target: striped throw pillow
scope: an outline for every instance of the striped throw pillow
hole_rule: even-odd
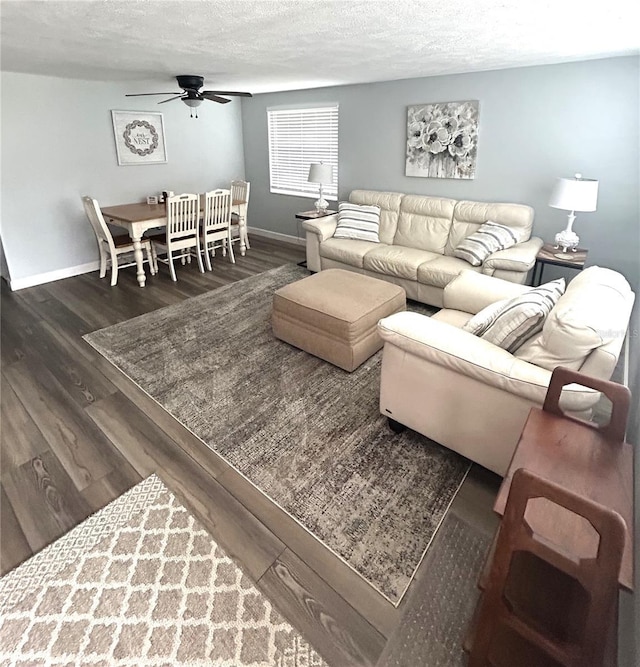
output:
[[[379,243],[380,206],[359,205],[346,202],[341,202],[339,205],[337,226],[334,234],[334,238],[352,239],[361,240]]]
[[[528,291],[517,297],[500,301],[490,305],[471,318],[463,327],[463,329],[513,353],[522,345],[542,330],[545,319],[565,291],[565,280],[562,278],[545,284]]]
[[[454,250],[454,256],[467,261],[474,266],[480,266],[489,255],[497,251],[511,247],[517,243],[518,239],[514,231],[508,227],[492,221],[487,221],[475,232],[462,240]]]

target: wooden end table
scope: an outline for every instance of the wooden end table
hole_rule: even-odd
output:
[[[574,251],[563,252],[561,248],[555,248],[553,244],[548,243],[543,245],[536,257],[536,261],[534,267],[532,281],[533,286],[541,285],[544,266],[548,264],[551,265],[575,269],[579,271],[583,269],[588,255],[588,249],[579,248]]]
[[[589,377],[559,366],[554,370],[542,410],[532,408],[494,504],[494,510],[499,516],[504,516],[512,481],[516,472],[523,469],[568,491],[618,513],[626,525],[618,582],[620,587],[633,591],[633,565],[634,533],[633,510],[633,447],[624,440],[631,395],[624,385]],[[541,494],[527,506],[524,516],[529,533],[549,550],[563,555],[589,574],[600,539],[606,539],[606,534],[597,530],[576,513],[564,509]],[[548,565],[541,568],[542,559],[508,571],[511,590],[524,591],[533,608],[544,614],[546,604],[550,614],[555,607],[553,559],[547,561]],[[565,414],[559,405],[562,387],[574,383],[590,387],[607,395],[613,405],[610,423],[602,427]],[[501,575],[500,563],[504,564],[504,540],[498,545],[500,531],[509,529],[501,525],[496,534],[478,583],[484,594]],[[610,623],[597,629],[606,636],[598,638],[604,643],[605,661],[599,664],[617,665],[617,607],[612,610]],[[480,637],[480,617],[488,612],[479,602],[463,646],[467,652],[475,651],[476,633]],[[543,637],[542,645],[554,647],[550,641],[529,627],[526,614],[520,617],[520,628],[532,633],[533,638]],[[530,584],[541,572],[546,586],[533,592]],[[578,619],[569,617],[566,627],[579,626]],[[501,546],[502,554],[495,555]],[[494,556],[498,564],[494,569]]]
[[[302,221],[318,219],[324,217],[338,213],[337,211],[328,209],[327,211],[323,212],[319,212],[315,210],[305,211],[300,212],[296,213],[295,218]],[[307,267],[307,263],[305,259],[304,261],[298,263],[298,266],[305,268]]]
[[[557,368],[553,374],[543,409],[532,408],[494,505],[494,511],[503,517],[513,474],[518,468],[524,468],[573,492],[618,512],[625,522],[627,532],[618,583],[627,590],[633,591],[633,550],[634,546],[633,497],[633,446],[623,441],[630,399],[627,388],[619,384],[593,378],[562,368]],[[612,402],[613,410],[610,423],[603,427],[565,415],[558,406],[559,396],[563,386],[572,382],[593,388],[604,393]],[[589,550],[593,535],[588,526],[572,517],[542,507],[531,515],[531,523],[544,528],[544,533],[571,553],[581,554]]]
[[[326,212],[319,212],[315,210],[299,212],[295,215],[296,219],[303,220],[309,220],[321,218],[330,215],[337,213],[337,211],[328,209]]]

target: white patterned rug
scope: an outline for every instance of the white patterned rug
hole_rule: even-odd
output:
[[[0,664],[9,666],[74,665],[158,667],[162,666],[295,667],[326,667],[322,659],[276,610],[154,474],[1,579],[0,580]]]

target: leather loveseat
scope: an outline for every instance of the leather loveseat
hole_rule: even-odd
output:
[[[384,342],[380,394],[380,412],[395,422],[409,427],[497,473],[504,475],[531,407],[542,407],[554,367],[564,366],[596,378],[610,380],[620,354],[634,301],[634,294],[624,276],[612,270],[594,266],[586,269],[571,281],[545,320],[542,330],[513,354],[460,328],[474,315],[494,302],[515,297],[532,288],[465,271],[444,289],[444,309],[431,317],[405,311],[380,320],[377,329]],[[561,406],[569,414],[588,419],[600,396],[599,392],[577,385],[568,385],[561,395]]]
[[[380,243],[358,240],[333,238],[337,223],[337,214],[305,222],[307,265],[310,270],[316,272],[329,268],[347,269],[403,286],[409,298],[438,307],[443,306],[443,289],[464,269],[523,284],[528,272],[534,265],[537,252],[542,245],[542,240],[531,236],[534,212],[530,205],[460,201],[445,198],[361,190],[354,190],[348,200],[354,204],[379,206],[381,210],[379,233]],[[466,261],[453,255],[454,250],[461,241],[489,220],[510,227],[518,237],[518,243],[510,248],[493,253],[479,267],[474,267]]]

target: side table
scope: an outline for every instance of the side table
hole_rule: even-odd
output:
[[[328,209],[327,211],[323,212],[319,212],[316,210],[304,211],[296,213],[295,218],[303,221],[316,219],[328,216],[337,213],[337,211]],[[305,261],[299,262],[298,265],[305,268],[307,267],[306,259]]]
[[[617,652],[617,605],[599,606],[588,590],[616,595],[615,584],[633,592],[634,521],[633,516],[633,446],[624,440],[631,395],[624,385],[590,377],[559,366],[554,370],[542,410],[532,408],[495,502],[494,511],[501,517],[508,515],[499,528],[479,581],[482,596],[463,647],[472,654],[469,665],[483,664],[488,624],[504,615],[495,603],[497,589],[509,602],[509,613],[516,618],[510,627],[552,656],[572,655],[595,639],[598,650],[604,651],[604,660],[593,661],[552,660],[557,665],[615,665]],[[605,393],[613,404],[610,423],[600,426],[565,414],[559,404],[562,388],[572,382]],[[525,559],[514,556],[505,569],[505,551],[518,551],[521,540],[514,532],[514,518],[526,519],[527,540],[541,547],[529,550],[538,557]],[[514,513],[523,496],[523,472],[548,490],[529,494],[532,501],[525,513]],[[592,506],[589,512],[616,514],[619,527],[616,535],[600,520],[590,523],[583,519],[588,503]],[[618,557],[615,573],[606,583],[598,578],[606,573],[595,567],[602,553]],[[495,634],[496,650],[509,649],[511,662],[502,664],[520,664],[508,636]],[[605,615],[610,620],[590,628],[588,640],[582,635],[588,614]],[[559,501],[558,495],[575,496],[569,505]],[[542,630],[540,619],[545,619],[547,628],[556,628],[550,635]],[[508,499],[514,478],[515,505]],[[609,541],[604,548],[601,540]],[[539,664],[530,660],[526,664]]]
[[[554,369],[542,410],[532,408],[493,507],[498,515],[503,516],[513,474],[519,468],[524,468],[570,491],[618,512],[626,522],[627,534],[619,577],[620,587],[633,591],[633,559],[634,539],[633,502],[633,446],[624,440],[630,401],[630,392],[624,385],[590,377],[562,367]],[[601,426],[565,415],[559,405],[562,387],[574,383],[602,391],[612,403],[612,413],[609,424]],[[552,536],[570,552],[581,553],[590,542],[591,531],[580,522],[573,522],[562,516],[554,516],[551,511],[532,514],[532,523],[537,519],[544,528],[547,535]]]
[[[559,248],[555,248],[553,244],[544,244],[536,256],[536,261],[534,267],[532,281],[533,286],[541,285],[543,270],[546,264],[579,270],[583,269],[585,264],[589,249],[579,248],[575,251],[569,251],[565,253]]]
[[[300,220],[307,220],[316,219],[337,213],[337,211],[328,209],[327,211],[323,212],[319,212],[315,210],[307,211],[300,212],[296,213],[295,217]]]

